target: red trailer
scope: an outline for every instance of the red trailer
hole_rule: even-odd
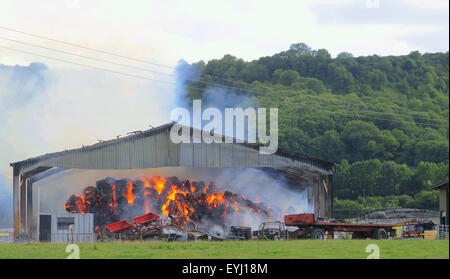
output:
[[[295,233],[296,237],[303,237],[310,235],[312,239],[325,239],[326,234],[332,238],[334,238],[334,232],[352,232],[352,239],[363,239],[367,238],[380,239],[387,239],[390,235],[395,236],[395,229],[392,228],[400,225],[396,224],[373,224],[351,223],[347,223],[324,221],[317,221],[314,214],[295,214],[293,215],[285,215],[284,217],[286,226],[295,226],[299,228]]]
[[[179,229],[184,230],[184,225],[186,222],[186,217],[182,216],[175,217],[163,219],[158,215],[151,212],[146,214],[132,218],[133,223],[131,223],[126,220],[122,220],[105,226],[107,230],[107,237],[109,238],[135,240],[141,239],[149,237],[162,238],[162,229],[172,226],[178,227]]]
[[[136,230],[135,225],[125,220],[122,220],[105,226],[106,230],[108,231],[107,236],[108,238],[112,238],[113,236],[117,239],[123,239],[121,238],[129,239],[133,239],[135,238]]]

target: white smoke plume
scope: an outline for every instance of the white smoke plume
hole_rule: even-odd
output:
[[[185,75],[185,70],[190,68],[188,64],[180,62],[177,72],[177,85],[170,86],[149,81],[120,76],[114,74],[84,69],[52,69],[41,63],[33,63],[28,66],[0,66],[0,155],[0,175],[0,188],[1,198],[0,209],[1,223],[10,225],[12,217],[12,170],[9,163],[52,152],[75,148],[114,138],[119,135],[126,136],[126,132],[149,129],[149,124],[156,126],[168,122],[171,109],[175,106],[189,106],[183,84],[186,79],[195,80],[201,72],[196,72],[192,75]],[[150,174],[164,176],[177,176],[181,179],[191,179],[215,182],[225,190],[230,190],[244,195],[252,201],[262,201],[274,208],[283,212],[308,212],[312,210],[307,200],[307,192],[299,185],[292,186],[281,176],[277,178],[267,175],[263,169],[205,169],[187,170],[181,168],[174,172],[163,169],[153,169]],[[63,209],[63,204],[67,198],[66,194],[77,192],[89,185],[95,185],[95,181],[109,176],[117,179],[124,178],[134,178],[140,175],[150,175],[149,171],[136,170],[130,173],[118,170],[108,174],[104,171],[78,171],[81,175],[72,183],[67,172],[55,175],[55,179],[63,175],[67,177],[62,180],[53,182],[74,185],[61,193],[61,204],[51,205]],[[210,86],[211,93],[205,98],[205,106],[214,106],[220,108],[237,106],[244,107],[258,105],[256,99],[251,96],[242,96],[236,95],[231,98],[220,89]],[[243,216],[244,222],[255,228],[256,220],[248,220]],[[45,178],[41,183],[51,181]]]
[[[0,187],[3,198],[11,200],[12,170],[9,163],[48,153],[94,144],[99,140],[108,140],[131,131],[150,129],[149,125],[157,126],[169,122],[169,113],[173,103],[175,85],[171,85],[98,71],[85,69],[54,69],[40,63],[32,63],[28,66],[8,66],[0,65],[0,155]],[[9,216],[11,211],[9,203],[1,202],[0,207],[1,215]]]

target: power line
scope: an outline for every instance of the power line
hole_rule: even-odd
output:
[[[78,66],[87,67],[108,72],[114,73],[141,79],[160,82],[166,84],[170,84],[177,85],[177,82],[170,82],[136,75],[122,72],[108,69],[100,67],[74,62],[66,60],[48,56],[34,53],[3,46],[0,45],[1,48],[8,49],[13,51],[20,52],[27,54],[41,57],[66,63],[74,64]],[[369,118],[375,119],[396,122],[411,123],[428,126],[436,126],[440,127],[441,125],[430,124],[417,122],[413,121],[406,121],[390,119],[375,117],[363,116],[359,116],[361,117],[371,119]],[[323,111],[331,113],[341,114],[346,115],[346,114],[334,111],[320,109],[308,107],[305,108]],[[191,85],[185,85],[189,87],[203,90],[203,88],[196,87]],[[377,113],[376,111],[372,113]],[[245,91],[248,92],[250,91]]]
[[[45,49],[61,53],[79,57],[89,59],[96,61],[113,64],[116,65],[130,68],[148,72],[174,77],[174,75],[172,74],[164,73],[144,68],[132,66],[120,63],[110,61],[102,59],[86,56],[74,53],[56,49],[43,46],[41,46],[29,43],[8,38],[0,36],[0,39],[6,40],[31,46]]]
[[[374,107],[374,104],[364,103],[363,104],[354,102],[342,101],[337,99],[333,100],[329,98],[325,98],[317,96],[311,95],[307,95],[309,99],[310,98],[314,98],[319,100],[319,104],[330,104],[328,103],[320,102],[320,100],[326,101],[327,102],[332,101],[336,101],[343,105],[347,105],[357,107],[364,107],[362,108],[370,107]],[[409,110],[408,114],[413,114],[425,116],[429,115],[424,112]],[[275,93],[276,92],[280,92],[291,93],[294,91],[287,89],[276,89]],[[407,113],[403,110],[399,110],[393,109],[391,108],[392,111],[384,111],[387,113],[394,112],[398,111],[396,112],[404,114]],[[266,87],[259,85],[256,86],[263,89],[271,90],[271,88],[270,87]],[[412,116],[416,118],[421,118],[427,120],[430,118],[426,117],[422,117]],[[333,97],[336,97],[340,95],[332,94]],[[378,112],[376,111],[374,110],[374,112]]]
[[[140,62],[168,68],[173,70],[174,68],[170,66],[158,63],[156,63],[132,57],[122,55],[81,45],[72,43],[43,36],[30,33],[7,27],[1,26],[0,25],[0,29],[2,29],[23,34],[30,36],[48,40],[63,44],[77,47],[110,55],[118,57],[132,60]],[[102,62],[114,64],[122,66],[156,73],[166,75],[170,75],[168,74],[141,68],[118,63],[90,57],[82,56],[75,54],[57,50],[48,48],[46,48],[54,51],[57,51],[86,58],[91,59],[97,60]],[[252,92],[241,88],[221,84],[221,86],[227,88],[241,91],[246,92]],[[234,83],[235,81],[228,79],[211,75],[207,75],[216,79],[222,80],[227,82]],[[188,80],[186,81],[197,82],[217,86],[217,84],[209,82],[197,80]],[[427,115],[422,112],[414,111],[410,110],[409,114]],[[273,91],[274,89],[266,86],[258,85],[256,86],[260,88],[267,89]],[[317,96],[308,96],[314,98],[321,99],[319,100],[329,101],[328,99],[324,99]],[[347,101],[346,103],[361,106],[361,104]],[[276,90],[276,92],[292,92],[289,90]],[[8,40],[16,41],[17,42],[32,45],[27,43],[5,38]],[[41,46],[33,45],[33,46],[45,48]],[[199,89],[204,90],[203,88],[193,87]],[[404,113],[404,111],[399,111],[400,113]],[[427,120],[429,118],[422,118]],[[368,105],[367,103],[364,104]]]
[[[327,104],[319,102],[315,102],[312,100],[308,100],[306,101],[314,104],[323,105],[330,107],[332,106],[343,109],[354,108],[360,112],[377,113],[382,114],[380,113],[384,113],[382,111],[368,110],[363,110],[354,106],[349,105],[348,107],[342,106],[346,104],[345,103],[339,104],[335,104],[329,103]],[[426,121],[435,121],[439,122],[448,123],[448,121],[444,119],[434,119],[409,115],[406,116],[411,116],[414,120],[416,119],[420,119]],[[385,113],[389,113],[391,111],[384,111]],[[401,116],[398,114],[393,114],[393,115],[397,116]],[[400,115],[403,116],[405,115]]]
[[[404,114],[406,113],[411,114],[411,115],[412,117],[422,119],[429,120],[429,118],[427,117],[412,116],[413,114],[418,115],[427,116],[428,114],[424,112],[413,111],[405,112],[404,110],[400,110],[392,109],[391,107],[392,111],[383,111],[387,113],[394,112],[396,112]],[[373,104],[365,103],[362,104],[354,102],[343,102],[339,100],[335,100],[338,102],[340,102],[340,104],[345,105],[356,107],[361,107],[365,108],[370,107],[368,108],[373,107],[377,109]],[[316,96],[307,96],[310,97],[318,99],[321,99],[320,97]],[[325,99],[323,97],[322,100],[330,101],[332,99]],[[375,110],[373,110],[371,111],[377,112],[379,112]],[[446,122],[448,122],[449,121],[443,120]],[[334,95],[332,96],[337,96],[335,95]]]
[[[0,45],[1,48],[8,49],[13,51],[20,52],[27,54],[41,57],[66,63],[74,64],[75,65],[79,66],[92,68],[98,70],[100,70],[113,73],[118,74],[124,75],[136,78],[159,82],[169,84],[176,84],[177,83],[164,81],[161,80],[144,77],[132,74],[122,72],[108,69],[100,67],[74,62],[62,59],[52,57],[38,54],[21,50],[16,49]]]
[[[108,72],[114,73],[147,80],[151,81],[155,81],[167,84],[177,84],[172,82],[163,81],[156,79],[149,78],[117,71],[99,67],[70,61],[62,59],[47,56],[33,53],[8,47],[2,46],[0,45],[1,48],[8,49],[14,51],[21,52],[26,54],[33,55],[62,62],[73,64],[78,66],[87,67]],[[420,123],[412,121],[403,121],[391,119],[379,118],[375,117],[361,116],[362,117],[382,120],[389,121],[397,122],[412,123],[429,126],[439,126],[441,125],[428,124],[424,123]],[[332,113],[343,114],[338,112],[308,107],[307,108],[317,110],[324,111]],[[190,86],[196,88],[201,89],[201,88]]]
[[[173,69],[173,67],[157,63],[144,60],[132,57],[122,55],[114,53],[85,46],[68,42],[55,39],[22,31],[7,27],[1,26],[0,25],[0,29],[8,30],[14,32],[24,34],[30,36],[39,38],[59,43],[76,47],[82,48],[93,51],[117,57],[133,60],[138,62],[150,64],[162,67]]]
[[[394,122],[405,123],[411,123],[420,125],[429,126],[441,127],[444,125],[424,123],[412,121],[402,120],[391,119],[376,117],[360,115],[356,115],[352,114],[351,116],[356,117],[354,116],[368,119],[372,119],[388,121]],[[299,105],[304,108],[309,109],[327,112],[331,113],[340,114],[345,116],[349,116],[350,115],[343,112],[340,112],[327,110],[316,108],[315,108],[308,106],[303,106]],[[348,113],[351,113],[353,111],[348,111]]]
[[[57,52],[74,56],[80,57],[97,61],[116,65],[135,69],[148,72],[174,77],[174,75],[172,74],[164,73],[156,71],[138,67],[132,66],[125,64],[114,62],[107,60],[91,57],[78,54],[61,50],[56,49],[37,45],[29,43],[8,38],[4,37],[0,37],[0,39],[6,40],[23,44],[31,46],[45,49]],[[201,83],[208,85],[217,86],[217,84],[215,83],[197,80],[193,80],[187,79],[186,81]],[[220,86],[232,89],[246,92],[250,92],[240,88],[228,86],[221,84],[220,85]],[[195,88],[203,90],[203,88],[197,87],[195,87]],[[71,62],[65,61],[66,62],[70,63]],[[27,53],[30,54],[32,53]],[[171,68],[174,69],[176,68]]]
[[[178,83],[174,82],[160,80],[141,76],[127,73],[113,70],[105,68],[89,65],[57,58],[26,51],[8,47],[0,45],[0,48],[2,48],[31,55],[45,58],[61,62],[73,64],[78,66],[92,68],[98,70],[104,71],[127,76],[145,80],[154,81],[166,84],[174,85],[178,85]],[[185,85],[185,86],[197,89],[203,90],[203,88],[198,87],[191,85]]]

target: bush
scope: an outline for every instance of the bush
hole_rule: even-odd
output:
[[[360,215],[363,211],[363,206],[357,202],[356,201],[348,200],[343,200],[335,199],[334,204],[334,217],[337,218],[342,219],[355,217]]]
[[[434,190],[430,191],[425,190],[416,194],[414,201],[413,201],[409,203],[409,207],[411,207],[421,209],[438,210],[439,206],[439,192],[438,190]]]
[[[296,71],[292,70],[288,70],[286,71],[285,71],[280,75],[279,80],[278,82],[282,84],[282,85],[289,86],[296,80],[299,78],[299,74]]]

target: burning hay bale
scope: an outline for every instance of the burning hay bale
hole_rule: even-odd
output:
[[[80,195],[72,194],[66,202],[65,209],[71,213],[94,213],[94,220],[97,232],[106,225],[127,218],[131,218],[151,211],[157,214],[174,218],[182,216],[186,221],[202,227],[218,226],[224,228],[230,220],[234,223],[243,223],[240,219],[241,214],[249,214],[260,220],[267,220],[273,214],[269,207],[262,203],[256,203],[249,200],[244,196],[230,191],[221,192],[215,183],[211,182],[207,184],[202,181],[191,181],[187,180],[181,181],[176,177],[155,177],[140,177],[134,180],[126,179],[116,180],[110,177],[97,181],[95,186],[87,186]]]

